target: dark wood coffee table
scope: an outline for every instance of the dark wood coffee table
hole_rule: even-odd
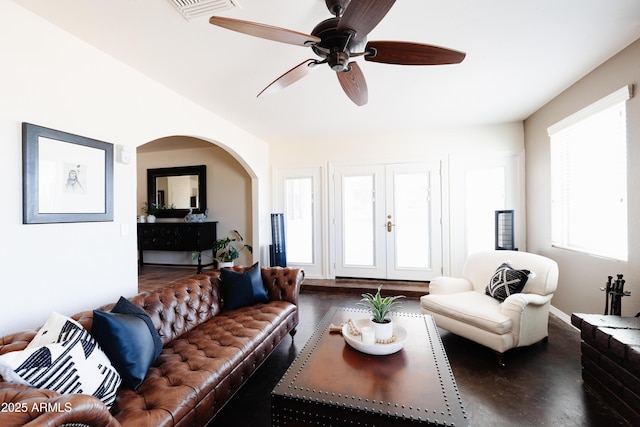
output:
[[[429,315],[406,313],[393,313],[393,320],[407,331],[408,336],[403,349],[391,355],[374,356],[359,352],[348,345],[340,333],[329,333],[329,325],[341,325],[350,318],[356,320],[369,317],[365,310],[333,307],[324,318],[310,339],[271,394],[273,426],[395,426],[414,425],[469,426],[469,420],[433,318]]]

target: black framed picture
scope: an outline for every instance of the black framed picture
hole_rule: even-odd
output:
[[[112,144],[23,122],[22,127],[23,149],[23,224],[86,222],[100,222],[113,221],[113,174],[114,150]]]

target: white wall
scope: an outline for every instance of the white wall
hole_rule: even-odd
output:
[[[488,155],[492,153],[520,153],[524,148],[522,123],[512,123],[472,127],[429,129],[408,133],[401,130],[391,134],[371,133],[358,137],[344,137],[336,136],[335,140],[325,141],[313,140],[313,130],[310,130],[309,139],[304,141],[281,141],[277,144],[270,143],[271,162],[274,167],[298,166],[322,164],[329,162],[343,164],[399,163],[446,157],[452,155],[473,157],[479,154]]]
[[[269,182],[268,151],[265,143],[55,27],[12,2],[2,1],[0,5],[0,55],[2,66],[0,85],[0,179],[9,185],[3,187],[5,204],[0,211],[0,292],[2,303],[0,314],[0,335],[41,324],[52,311],[70,314],[117,300],[120,295],[129,296],[137,292],[136,244],[136,165],[115,164],[114,187],[115,210],[113,222],[38,225],[22,225],[21,122],[28,122],[132,148],[166,135],[188,135],[215,142],[239,160],[252,176],[251,192],[253,200],[260,200],[260,204],[253,207],[252,226],[255,247],[269,244]]]
[[[526,247],[523,183],[524,173],[523,166],[524,136],[522,123],[502,124],[463,128],[429,129],[413,133],[376,134],[359,137],[338,137],[331,141],[314,141],[312,130],[307,141],[282,141],[278,143],[270,143],[270,156],[275,175],[291,167],[322,168],[324,179],[321,200],[330,204],[330,178],[327,171],[334,165],[377,164],[402,163],[439,160],[443,163],[443,197],[444,231],[443,240],[445,268],[445,274],[460,274],[466,255],[464,224],[459,223],[460,216],[459,211],[463,210],[464,196],[463,180],[457,178],[469,168],[486,164],[487,159],[512,158],[516,165],[518,182],[512,189],[519,201],[515,202],[517,211],[516,219],[521,225],[516,235],[521,251]],[[329,211],[324,218],[321,240],[326,243],[323,256],[325,260],[331,259],[331,216]],[[273,199],[272,204],[276,207],[282,201]],[[273,196],[279,193],[274,187]],[[273,179],[274,186],[279,180]],[[325,266],[325,274],[329,269]]]
[[[640,130],[640,44],[639,40],[634,43],[587,75],[542,108],[525,121],[525,135],[527,158],[527,224],[528,244],[531,251],[550,257],[558,262],[560,275],[558,289],[552,301],[553,306],[569,315],[574,312],[591,313],[604,313],[605,297],[599,288],[605,285],[608,275],[624,274],[626,281],[625,290],[631,291],[632,295],[622,300],[623,315],[635,315],[640,309]],[[628,237],[629,257],[628,262],[620,262],[551,247],[550,190],[550,163],[548,127],[573,113],[628,84],[634,84],[636,95],[627,103],[628,133]],[[607,224],[594,224],[594,227],[607,227]],[[617,165],[603,165],[602,168],[611,168]]]

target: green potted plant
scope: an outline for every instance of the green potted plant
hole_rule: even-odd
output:
[[[366,293],[362,294],[362,298],[357,304],[365,307],[372,314],[371,325],[374,330],[376,342],[384,342],[392,339],[393,333],[393,322],[388,316],[391,311],[402,306],[398,299],[405,297],[403,295],[382,297],[381,292],[382,285],[380,285],[377,290],[376,294]]]
[[[156,216],[157,212],[165,207],[159,204],[155,203],[148,204],[150,203],[144,201],[142,209],[145,214],[147,214],[147,221],[151,223],[154,223],[156,219]]]
[[[253,253],[252,246],[245,243],[241,234],[236,230],[232,230],[229,237],[223,239],[219,239],[215,241],[212,249],[214,258],[218,261],[218,267],[220,268],[224,266],[233,265],[233,262],[239,257],[241,250],[246,250],[250,253]]]
[[[221,268],[233,265],[234,261],[239,257],[241,251],[246,250],[250,253],[253,253],[253,249],[251,245],[244,243],[244,240],[241,234],[236,230],[232,230],[229,237],[218,239],[214,242],[212,249],[213,258],[217,261],[217,267]],[[192,252],[192,260],[197,260],[201,253],[199,252]]]

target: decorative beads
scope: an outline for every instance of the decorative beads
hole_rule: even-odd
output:
[[[376,343],[381,344],[388,344],[392,343],[396,341],[396,336],[394,333],[391,338],[385,339],[384,340],[380,339],[376,339]]]
[[[341,333],[342,332],[343,324],[337,326],[332,323],[329,327],[329,332],[337,332]]]
[[[360,330],[355,324],[351,318],[349,318],[347,322],[349,333],[354,336],[358,336],[361,335],[361,331]]]

